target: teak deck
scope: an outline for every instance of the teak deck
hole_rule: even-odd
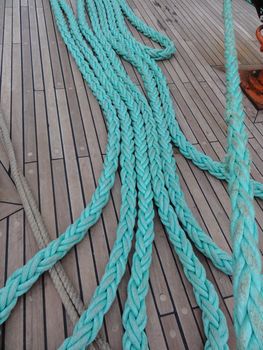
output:
[[[46,224],[52,237],[63,231],[80,213],[93,191],[102,166],[107,134],[104,120],[97,102],[83,81],[72,59],[68,54],[55,26],[48,0],[0,0],[0,43],[1,105],[7,117],[17,157],[37,199]],[[225,91],[223,65],[224,58],[222,10],[222,1],[200,0],[133,0],[129,3],[146,22],[169,35],[175,42],[178,51],[173,58],[160,64],[166,76],[173,96],[179,122],[185,134],[191,142],[215,159],[223,159],[226,140],[226,126],[224,120]],[[156,219],[156,237],[154,245],[149,295],[147,299],[148,319],[147,333],[151,350],[178,349],[202,349],[204,340],[200,313],[193,296],[192,289],[184,276],[182,269],[168,242],[160,222]],[[25,297],[21,297],[11,316],[1,329],[0,348],[8,350],[54,350],[72,330],[72,325],[65,312],[48,274],[44,274]],[[62,263],[87,305],[103,272],[115,235],[120,203],[120,184],[118,178],[110,201],[103,213],[103,217],[82,242],[66,256]],[[9,176],[9,166],[2,148],[0,154],[0,286],[4,285],[6,278],[37,251],[36,243],[27,223],[15,188]],[[202,226],[224,248],[230,252],[229,222],[230,207],[225,185],[204,173],[176,153],[176,158],[181,177],[181,181],[188,203]],[[234,0],[234,12],[239,59],[242,66],[258,66],[263,62],[254,33],[259,22],[254,8],[243,0]],[[263,166],[263,113],[258,112],[245,97],[246,119],[253,162],[253,176],[262,182]],[[102,332],[114,350],[121,349],[122,326],[120,316],[124,305],[128,273],[120,285],[117,299],[106,317]],[[230,279],[218,271],[201,256],[210,279],[218,289],[222,308],[228,320],[230,329],[230,348],[234,350],[234,341],[231,314],[233,303]],[[262,238],[263,218],[263,203],[259,201],[256,205],[259,233]],[[132,67],[124,63],[135,84],[140,84],[140,80]],[[134,35],[140,36],[133,28]]]

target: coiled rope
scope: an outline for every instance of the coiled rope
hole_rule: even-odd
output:
[[[230,276],[233,272],[233,287],[235,300],[234,321],[239,349],[263,349],[263,306],[261,262],[253,204],[253,197],[263,198],[263,185],[250,179],[250,158],[247,146],[247,137],[244,125],[244,114],[238,72],[231,4],[231,0],[224,0],[225,52],[227,91],[226,118],[228,129],[228,143],[226,161],[222,163],[213,160],[199,151],[186,140],[176,120],[168,87],[165,78],[155,61],[169,58],[174,52],[174,45],[168,38],[149,27],[136,16],[124,0],[77,0],[78,19],[66,0],[50,0],[58,28],[63,39],[88,84],[103,110],[107,122],[108,141],[104,166],[96,189],[90,202],[77,220],[62,234],[11,275],[0,292],[0,323],[5,322],[19,297],[27,292],[42,273],[50,269],[58,260],[62,259],[73,246],[81,241],[90,227],[96,223],[109,199],[109,193],[113,185],[118,164],[121,168],[121,201],[120,218],[115,241],[103,277],[95,291],[88,307],[76,324],[72,336],[66,339],[60,349],[83,349],[93,341],[102,325],[104,316],[114,301],[119,283],[125,271],[135,229],[135,251],[133,256],[131,274],[123,316],[123,349],[147,349],[148,345],[145,330],[147,319],[145,299],[148,291],[154,229],[154,204],[171,242],[182,264],[186,277],[192,285],[197,303],[201,310],[206,338],[205,349],[228,349],[228,330],[225,317],[220,308],[218,297],[213,285],[206,277],[205,269],[193,251],[193,245],[208,258],[219,269]],[[233,247],[233,258],[216,245],[195,219],[185,200],[179,181],[172,146],[177,147],[182,154],[200,168],[228,183],[232,209],[231,220],[231,235]],[[145,90],[145,95],[134,85],[122,66],[119,56],[131,63],[141,75]],[[137,41],[128,29],[125,19],[153,41],[161,45],[161,49],[150,48]]]

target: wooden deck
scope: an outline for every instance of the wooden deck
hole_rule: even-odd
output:
[[[107,134],[103,117],[96,101],[82,79],[73,61],[69,56],[54,24],[48,0],[0,0],[0,51],[1,103],[10,125],[12,138],[19,163],[31,185],[49,231],[54,238],[68,226],[78,216],[94,190],[102,166]],[[167,78],[173,96],[179,122],[185,134],[192,143],[214,158],[223,159],[226,133],[224,118],[224,74],[221,68],[224,60],[222,10],[222,1],[200,0],[129,0],[132,7],[147,23],[167,33],[175,42],[177,49],[175,57],[160,64]],[[171,249],[161,225],[157,219],[149,295],[147,300],[149,320],[147,330],[151,350],[170,349],[202,349],[204,340],[200,312],[194,299],[191,287],[185,278],[178,260]],[[72,332],[72,326],[47,273],[34,286],[26,296],[20,299],[11,316],[1,329],[0,348],[8,350],[53,350]],[[120,204],[119,178],[102,218],[89,234],[63,261],[63,265],[80,293],[85,303],[89,302],[91,295],[101,276],[114,240]],[[26,221],[19,197],[9,175],[9,166],[2,148],[0,148],[0,286],[4,285],[6,278],[37,251],[36,243]],[[226,186],[193,166],[180,155],[176,154],[182,185],[188,202],[203,228],[226,250],[230,251],[229,222],[230,209]],[[262,59],[254,33],[259,22],[254,8],[243,0],[234,0],[234,11],[240,64],[247,66],[261,65]],[[263,113],[257,112],[249,101],[245,99],[251,153],[253,158],[253,176],[262,182],[263,166]],[[106,317],[102,332],[114,350],[121,349],[122,326],[121,313],[124,305],[128,273],[120,285],[117,299]],[[228,320],[230,329],[230,348],[234,349],[234,342],[231,314],[233,302],[230,279],[219,272],[201,256],[210,279],[218,289],[222,308]],[[258,202],[256,206],[260,237],[263,229],[263,203]],[[127,63],[124,64],[136,84],[141,84],[135,72]],[[133,29],[135,36],[140,35]]]

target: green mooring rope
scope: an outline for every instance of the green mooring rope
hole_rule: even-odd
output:
[[[93,295],[90,304],[75,326],[72,336],[66,339],[60,349],[83,349],[93,341],[102,325],[104,317],[115,299],[118,286],[125,271],[135,229],[135,251],[133,255],[131,274],[128,286],[128,294],[123,313],[123,349],[148,349],[145,330],[147,317],[145,301],[149,286],[149,274],[154,236],[154,204],[172,245],[182,264],[186,277],[192,285],[197,303],[201,310],[206,338],[205,349],[228,349],[228,330],[225,317],[220,308],[217,294],[211,282],[207,279],[205,270],[193,250],[193,245],[208,258],[219,269],[229,275],[233,274],[234,295],[235,299],[234,320],[238,349],[263,349],[263,303],[260,253],[253,204],[253,197],[263,198],[263,185],[250,179],[250,159],[247,147],[247,137],[244,125],[244,114],[238,72],[231,4],[231,0],[224,0],[225,52],[227,91],[226,116],[228,128],[228,146],[225,163],[216,162],[198,150],[186,140],[176,120],[167,83],[156,61],[169,58],[174,52],[174,45],[168,38],[149,27],[136,16],[124,0],[77,0],[78,19],[66,0],[50,0],[59,31],[68,49],[74,58],[80,71],[100,104],[107,122],[108,140],[104,165],[97,187],[90,202],[77,220],[62,234],[11,275],[0,292],[0,323],[4,322],[16,304],[18,297],[27,292],[42,273],[53,267],[56,262],[64,257],[72,247],[83,239],[90,227],[96,223],[109,199],[110,192],[115,180],[115,176],[119,163],[121,171],[121,209],[115,242],[103,276]],[[173,152],[173,146],[177,147],[182,154],[200,168],[228,183],[232,209],[231,220],[231,235],[233,247],[233,258],[217,246],[198,224],[186,202],[180,184]],[[134,85],[122,66],[119,57],[131,63],[141,75],[145,91],[145,95]],[[125,18],[143,34],[162,46],[161,50],[150,48],[137,41],[128,30]]]

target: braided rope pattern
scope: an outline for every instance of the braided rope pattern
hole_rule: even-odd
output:
[[[263,288],[261,274],[261,255],[258,245],[258,231],[255,222],[255,212],[253,204],[253,190],[250,181],[250,155],[247,145],[248,139],[244,123],[245,114],[242,105],[242,96],[238,72],[237,55],[234,43],[235,41],[232,23],[231,1],[227,0],[224,4],[225,20],[225,50],[227,97],[226,117],[228,126],[227,155],[226,162],[229,175],[229,181],[228,186],[230,195],[232,211],[231,224],[231,234],[233,249],[233,281],[234,299],[235,303],[234,308],[234,321],[237,338],[237,344],[239,349],[260,349],[263,345]]]
[[[236,302],[234,319],[239,349],[261,349],[263,345],[261,271],[252,199],[253,195],[263,199],[263,185],[250,179],[249,164],[249,154],[246,147],[246,133],[244,127],[244,114],[240,95],[231,11],[231,0],[225,0],[224,8],[227,86],[228,155],[225,163],[216,162],[198,150],[186,140],[176,120],[168,87],[164,77],[155,61],[168,58],[174,53],[174,45],[168,38],[149,27],[136,16],[124,0],[77,0],[78,19],[66,0],[50,0],[59,30],[64,41],[101,107],[107,120],[108,140],[105,163],[98,185],[90,202],[79,218],[57,239],[40,251],[25,265],[12,274],[0,292],[0,323],[7,319],[19,296],[26,292],[43,272],[48,270],[76,244],[81,241],[91,226],[96,223],[109,198],[109,191],[113,185],[118,163],[121,168],[121,211],[115,242],[103,276],[91,300],[90,304],[77,323],[71,336],[65,340],[60,349],[83,349],[93,341],[102,325],[104,316],[114,301],[120,281],[125,271],[137,220],[135,246],[127,297],[123,315],[124,336],[122,345],[126,349],[148,349],[145,327],[147,323],[146,298],[149,286],[149,272],[152,254],[154,203],[171,242],[182,264],[186,277],[192,285],[197,302],[202,312],[207,349],[227,349],[228,330],[225,318],[219,306],[218,297],[213,285],[206,277],[205,270],[193,251],[192,244],[218,268],[230,276],[234,270],[234,291]],[[176,146],[182,154],[200,168],[220,179],[228,181],[232,207],[231,233],[234,253],[233,258],[216,245],[208,234],[204,232],[194,217],[186,202],[180,184],[173,155],[172,145]],[[146,98],[132,82],[122,66],[119,57],[131,63],[141,75],[145,90]],[[161,49],[150,48],[135,40],[126,25],[124,17],[144,35],[161,45]],[[87,24],[86,13],[88,12],[91,26]]]

